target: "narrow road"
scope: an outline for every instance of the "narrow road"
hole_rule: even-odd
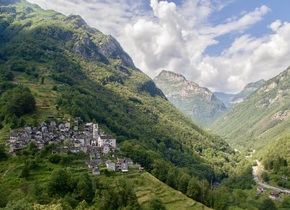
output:
[[[262,186],[266,188],[272,189],[277,191],[281,191],[279,192],[290,194],[290,190],[288,189],[283,188],[275,186],[270,185],[266,183],[259,181],[258,176],[258,169],[261,165],[261,163],[257,160],[256,159],[257,165],[258,166],[254,166],[252,167],[253,169],[253,178],[254,180],[257,184]]]

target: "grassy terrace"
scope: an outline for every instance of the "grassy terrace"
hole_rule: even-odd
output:
[[[147,172],[132,171],[124,175],[132,180],[135,185],[135,188],[138,200],[143,210],[147,208],[147,203],[150,199],[155,198],[159,198],[164,204],[168,210],[176,210],[174,209],[183,210],[187,209],[192,210],[211,209],[189,198],[180,192],[166,185]]]

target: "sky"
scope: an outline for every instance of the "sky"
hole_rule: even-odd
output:
[[[152,78],[158,75],[162,69],[184,75],[187,79],[211,90],[229,93],[236,93],[242,90],[246,84],[263,79],[267,80],[277,75],[290,66],[290,0],[284,0],[170,0],[164,1],[150,0],[28,0],[29,2],[37,4],[45,9],[52,9],[66,15],[75,14],[80,15],[88,24],[104,33],[114,36],[120,43],[123,48],[132,58],[136,66]]]

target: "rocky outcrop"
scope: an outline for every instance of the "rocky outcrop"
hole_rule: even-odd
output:
[[[200,124],[206,126],[214,120],[219,116],[226,111],[226,107],[209,89],[201,87],[197,84],[191,81],[186,80],[184,76],[177,74],[173,72],[163,70],[154,80],[158,88],[160,88],[168,99],[173,104],[187,115]]]
[[[104,41],[104,37],[101,37],[103,38],[99,40],[99,49],[102,54],[106,57],[116,59],[120,59],[126,67],[135,68],[133,61],[127,53],[123,50],[121,46],[117,41],[117,40],[110,36],[107,36]]]
[[[77,41],[75,41],[75,44],[72,50],[74,53],[84,57],[88,59],[95,59],[104,63],[108,64],[109,62],[104,55],[101,54],[100,55],[98,47],[88,38],[82,37]]]

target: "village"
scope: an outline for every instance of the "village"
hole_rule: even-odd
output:
[[[49,122],[44,122],[39,125],[34,127],[32,126],[26,125],[23,130],[11,131],[9,139],[6,141],[5,145],[10,147],[9,153],[16,157],[18,151],[26,148],[30,142],[35,142],[35,143],[39,151],[46,146],[44,145],[55,144],[56,146],[51,153],[56,154],[61,154],[69,151],[75,153],[82,151],[90,157],[86,164],[95,176],[100,175],[99,164],[105,164],[107,169],[113,171],[128,172],[130,168],[137,170],[143,170],[142,166],[136,163],[133,167],[133,162],[130,158],[122,157],[115,157],[115,152],[121,151],[121,147],[117,146],[115,138],[100,131],[98,124],[92,123],[80,123],[82,122],[80,118],[70,118],[64,123],[57,124],[55,120]]]

